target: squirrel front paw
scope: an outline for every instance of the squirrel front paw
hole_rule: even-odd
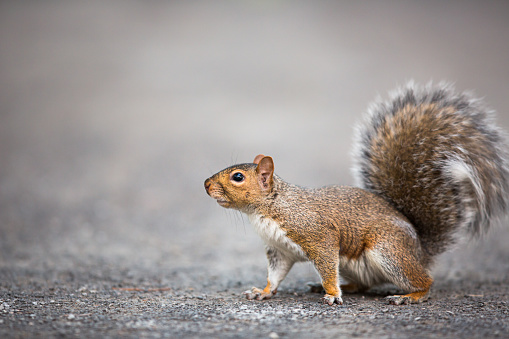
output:
[[[250,290],[248,290],[242,293],[245,295],[248,300],[252,300],[254,299],[258,300],[269,299],[275,294],[276,294],[276,291],[272,292],[267,292],[264,290],[259,289],[259,288],[254,287]]]
[[[327,294],[325,294],[323,298],[324,303],[325,303],[331,306],[335,303],[341,305],[343,304],[343,301],[341,297],[339,296],[334,296]]]

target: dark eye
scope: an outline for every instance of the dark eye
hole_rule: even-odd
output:
[[[234,180],[236,182],[242,182],[245,178],[243,174],[239,172],[232,174],[232,180]]]

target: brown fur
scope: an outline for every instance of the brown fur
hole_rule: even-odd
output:
[[[259,154],[251,164],[240,164],[224,169],[205,181],[206,192],[223,207],[237,209],[247,214],[262,237],[267,242],[268,282],[264,290],[254,288],[245,295],[250,299],[266,299],[276,293],[278,286],[296,261],[307,260],[312,262],[320,276],[326,293],[324,299],[327,304],[342,303],[339,274],[351,281],[345,288],[352,290],[363,290],[380,283],[391,282],[409,294],[389,297],[389,301],[395,304],[420,302],[426,299],[433,281],[428,271],[436,255],[451,245],[453,232],[463,226],[469,227],[474,234],[485,228],[496,217],[507,211],[509,203],[509,164],[505,138],[492,123],[483,107],[476,101],[465,95],[454,95],[448,87],[420,90],[409,87],[400,95],[393,98],[391,102],[379,104],[372,109],[369,122],[359,129],[356,151],[356,176],[361,187],[333,186],[311,189],[289,184],[274,174],[273,159]]]
[[[256,213],[276,221],[289,239],[298,244],[309,260],[313,262],[322,279],[322,284],[328,296],[336,296],[340,294],[338,277],[340,257],[344,257],[349,260],[356,260],[367,251],[375,249],[380,243],[392,243],[397,248],[387,247],[387,251],[399,253],[391,253],[395,261],[400,259],[406,267],[400,271],[404,278],[390,276],[390,272],[384,277],[384,281],[392,282],[405,289],[427,292],[432,282],[422,264],[427,259],[419,249],[419,244],[411,235],[411,230],[390,222],[394,219],[408,225],[408,220],[384,200],[372,193],[353,187],[333,186],[316,189],[308,189],[289,184],[273,174],[273,167],[269,166],[268,172],[264,161],[260,164],[245,164],[233,166],[214,175],[205,182],[205,186],[210,196],[218,200],[223,206],[236,209],[248,213]],[[271,284],[270,279],[264,290],[254,289],[257,299],[270,297]],[[241,185],[231,180],[232,173],[242,173],[245,178]],[[267,162],[273,163],[271,157],[262,157]],[[248,192],[250,197],[245,199]]]

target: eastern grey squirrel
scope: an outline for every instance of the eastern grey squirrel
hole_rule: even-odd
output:
[[[450,85],[420,87],[410,84],[396,92],[388,102],[381,101],[371,106],[364,122],[359,125],[355,138],[353,171],[357,187],[333,186],[311,189],[287,183],[274,173],[274,163],[271,157],[259,155],[250,163],[235,165],[222,170],[205,181],[205,190],[223,207],[236,209],[247,214],[252,224],[265,242],[268,261],[268,282],[264,290],[256,288],[245,292],[248,299],[266,299],[272,296],[295,262],[311,261],[319,274],[325,291],[324,302],[342,304],[342,289],[349,291],[364,290],[381,283],[392,283],[409,294],[386,297],[391,304],[417,303],[427,299],[433,280],[429,272],[434,258],[452,245],[458,230],[465,229],[474,234],[485,231],[494,220],[505,215],[509,207],[509,158],[507,137],[494,124],[491,112],[478,100],[465,93],[455,94]],[[339,275],[350,282],[340,288]]]

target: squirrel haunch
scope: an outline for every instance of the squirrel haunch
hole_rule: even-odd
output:
[[[223,207],[236,209],[246,213],[257,231],[267,245],[267,257],[269,261],[267,285],[263,290],[255,288],[245,293],[249,299],[264,299],[272,296],[295,262],[311,260],[320,275],[325,292],[324,301],[329,304],[342,303],[339,274],[350,282],[348,289],[364,290],[378,284],[389,282],[408,292],[408,295],[387,297],[391,303],[421,302],[427,298],[432,281],[429,270],[435,256],[451,246],[455,231],[465,228],[476,234],[486,229],[493,220],[507,212],[509,203],[509,158],[506,138],[491,120],[491,113],[478,101],[465,94],[456,94],[447,86],[418,88],[410,85],[394,95],[390,101],[378,103],[372,106],[365,122],[358,127],[354,149],[356,187],[333,186],[311,189],[289,184],[274,173],[274,163],[271,157],[258,155],[252,163],[231,166],[205,180],[205,190]]]

